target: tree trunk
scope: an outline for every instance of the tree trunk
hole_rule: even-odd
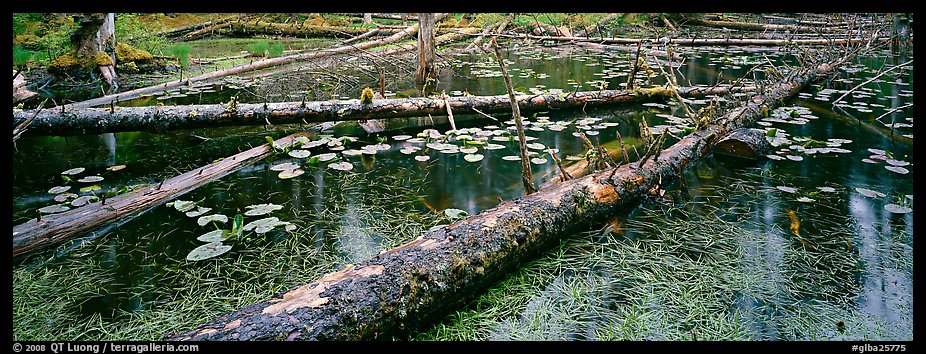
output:
[[[316,122],[414,117],[432,115],[446,115],[446,110],[443,99],[419,98],[404,98],[400,99],[378,99],[369,104],[361,104],[359,99],[258,104],[237,104],[233,110],[225,104],[129,107],[65,109],[57,108],[40,110],[24,135],[79,135],[134,131],[159,131],[237,125],[292,124],[307,122]],[[551,93],[539,95],[517,95],[518,104],[522,110],[532,112],[551,109],[593,107],[602,105],[638,103],[660,101],[672,97],[672,92],[661,87],[636,91],[612,90],[581,92],[566,94]],[[511,110],[509,95],[451,97],[446,100],[456,114],[475,114],[474,109],[488,113],[500,113]],[[679,94],[690,97],[699,97],[712,94],[725,94],[731,91],[729,86],[719,86],[714,88],[692,87],[679,89]],[[34,110],[21,110],[13,113],[15,125],[34,115]]]
[[[415,35],[418,30],[417,25],[407,28],[389,37],[354,45],[350,45],[289,56],[263,60],[229,69],[210,73],[142,88],[62,106],[69,109],[74,108],[90,107],[118,102],[136,98],[142,94],[158,92],[200,81],[206,80],[289,63],[299,60],[312,59],[342,53],[346,53],[392,43],[397,42],[408,36]],[[440,14],[439,19],[447,14]]]
[[[75,21],[79,24],[78,28],[72,35],[71,42],[72,52],[79,62],[83,62],[84,67],[90,66],[94,70],[99,70],[107,84],[113,87],[116,86],[114,64],[115,66],[114,17],[114,13],[88,13],[75,16]]]
[[[108,224],[127,221],[139,213],[150,209],[190,191],[215,179],[220,178],[244,166],[255,162],[271,155],[273,151],[268,143],[256,147],[200,168],[192,170],[157,184],[147,186],[138,190],[56,214],[43,215],[40,221],[35,219],[13,227],[13,258],[18,258],[29,253],[57,245],[73,237],[89,233]],[[288,147],[294,142],[294,138],[305,133],[298,133],[276,140],[275,144],[281,147]]]
[[[883,42],[889,42],[891,39],[887,37],[873,39],[857,37],[852,38],[788,39],[730,38],[672,38],[670,43],[675,45],[688,46],[715,46],[738,45],[762,46],[809,45],[833,45],[862,44],[867,43],[871,40],[872,43]],[[642,42],[651,42],[652,40],[644,38],[593,38],[573,37],[551,36],[538,36],[527,34],[511,35],[499,34],[498,37],[517,38],[571,42],[589,42],[603,44],[636,44]]]
[[[214,32],[231,37],[253,37],[259,35],[286,36],[297,37],[322,37],[349,38],[363,34],[369,31],[368,29],[345,27],[304,25],[272,23],[268,22],[256,23],[236,23],[232,22]],[[401,30],[394,30],[384,29],[379,32],[391,34],[399,32]]]
[[[416,73],[416,82],[425,84],[436,79],[434,62],[435,54],[435,40],[434,35],[435,17],[433,13],[419,13],[418,49],[418,65]]]
[[[542,252],[559,244],[564,237],[598,224],[616,211],[636,205],[642,197],[672,183],[685,168],[710,152],[715,138],[735,128],[750,125],[761,118],[761,112],[772,108],[782,100],[796,93],[808,82],[832,70],[840,61],[798,72],[792,80],[772,86],[768,94],[753,97],[745,106],[733,110],[718,120],[723,124],[711,125],[690,134],[640,167],[635,163],[561,183],[551,188],[504,203],[463,220],[424,234],[415,240],[339,271],[324,276],[312,283],[295,287],[270,299],[242,308],[182,334],[168,334],[166,340],[385,340],[428,326],[469,302],[497,281]]]

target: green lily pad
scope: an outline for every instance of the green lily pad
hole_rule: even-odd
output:
[[[55,186],[48,190],[49,195],[50,194],[59,194],[67,191],[71,189],[71,186]]]
[[[66,206],[59,204],[55,204],[38,209],[39,212],[44,214],[48,214],[57,213],[69,210],[70,208]]]
[[[475,154],[477,151],[478,153],[478,148],[474,148],[470,147],[471,148],[460,148],[459,151],[466,154]]]
[[[818,187],[816,188],[822,192],[829,193],[837,192],[835,191],[837,190],[831,187]]]
[[[888,204],[884,205],[884,209],[892,213],[900,214],[904,214],[912,212],[912,208],[895,204],[891,203],[893,204]]]
[[[127,166],[125,165],[114,165],[106,168],[106,170],[111,171],[118,171],[123,169]]]
[[[283,171],[278,174],[278,178],[283,179],[289,179],[297,177],[303,174],[304,174],[304,170],[299,169],[296,169],[292,170],[287,170]]]
[[[415,156],[415,160],[423,162],[426,161],[430,160],[430,156],[428,155],[417,155],[419,156]]]
[[[220,214],[211,214],[213,215],[202,216],[197,219],[197,225],[204,226],[210,222],[214,222],[225,223],[228,221],[228,217],[224,215]]]
[[[792,187],[782,186],[776,186],[777,189],[787,193],[796,193],[797,191],[796,189]]]
[[[288,155],[295,158],[305,158],[311,155],[311,151],[307,150],[298,149],[296,150],[292,150],[288,152]]]
[[[516,155],[510,155],[506,156],[503,156],[502,159],[508,161],[516,161],[521,160],[520,156]]]
[[[876,191],[868,189],[862,188],[856,188],[855,190],[864,196],[872,198],[881,198],[886,196],[886,194]]]
[[[815,200],[811,198],[805,197],[801,197],[797,199],[798,202],[809,203],[815,202]]]
[[[191,201],[179,200],[177,200],[172,203],[173,207],[177,210],[181,212],[187,212],[191,210],[195,207],[196,207],[195,203]]]
[[[909,170],[903,167],[895,166],[891,165],[889,166],[885,166],[885,169],[900,174],[905,174],[909,173]]]
[[[93,186],[88,186],[80,188],[79,191],[83,193],[88,192],[90,192],[103,189],[98,185],[91,185]]]
[[[270,168],[271,171],[283,171],[299,169],[300,165],[289,162],[285,162],[287,163],[283,163],[275,165],[271,167]]]
[[[187,211],[185,215],[189,217],[197,217],[202,215],[212,210],[212,208],[207,207],[203,207],[199,206],[196,211]]]
[[[73,200],[70,204],[75,207],[79,207],[84,205],[90,202],[94,202],[99,200],[99,198],[95,196],[91,195],[84,195],[86,196],[81,196]]]
[[[286,222],[282,222],[276,217],[269,217],[267,218],[259,219],[244,225],[243,230],[248,231],[254,230],[258,234],[267,232],[271,230],[276,226],[290,224]]]
[[[464,160],[471,163],[476,162],[483,160],[484,156],[485,155],[479,154],[468,154],[464,156]]]
[[[318,161],[324,162],[327,161],[334,159],[336,156],[336,154],[334,153],[325,153],[323,154],[317,155]]]
[[[341,162],[337,163],[333,163],[328,166],[328,167],[336,170],[345,171],[351,170],[353,167],[352,163],[346,162]]]
[[[187,255],[186,259],[190,261],[196,261],[203,260],[215,257],[225,253],[231,250],[233,246],[221,244],[221,241],[214,241],[198,247],[193,250]]]
[[[203,242],[211,242],[222,241],[230,238],[232,234],[227,230],[214,230],[200,236],[196,239]]]
[[[543,164],[547,162],[547,159],[542,157],[538,157],[540,158],[533,158],[532,157],[531,162],[538,165]]]
[[[353,149],[348,149],[350,150],[345,150],[340,153],[345,156],[357,156],[362,154],[363,153],[361,150]],[[404,154],[404,149],[403,152]]]
[[[391,138],[394,140],[397,141],[403,141],[412,138],[412,136],[408,135],[397,135]]]
[[[488,150],[496,150],[505,148],[505,146],[500,144],[488,143],[484,148]]]
[[[246,216],[256,216],[268,214],[276,210],[280,210],[284,206],[271,203],[267,203],[265,204],[258,204],[254,205],[246,206],[247,211],[243,214]]]
[[[465,211],[460,209],[451,208],[449,208],[444,210],[444,214],[448,217],[452,219],[460,219],[465,217],[469,214]]]
[[[62,193],[55,196],[54,199],[57,202],[61,203],[66,201],[69,199],[73,198],[77,198],[78,196],[77,194],[68,192],[69,193]]]
[[[66,170],[60,173],[63,175],[75,175],[85,171],[85,168],[81,167],[76,167],[78,168],[74,168]]]

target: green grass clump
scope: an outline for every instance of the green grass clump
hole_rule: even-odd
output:
[[[23,67],[27,65],[31,60],[33,56],[33,52],[20,46],[13,46],[12,54],[13,64],[16,67]]]
[[[267,41],[258,41],[260,42],[252,43],[247,45],[246,49],[248,53],[254,56],[265,56],[270,46]]]
[[[271,44],[267,50],[268,56],[272,58],[281,56],[283,53],[285,48],[284,44],[280,42],[276,42],[276,43]]]
[[[178,44],[180,45],[175,45],[170,48],[170,55],[177,59],[180,64],[182,68],[188,68],[190,64],[190,58],[191,46],[184,44]]]

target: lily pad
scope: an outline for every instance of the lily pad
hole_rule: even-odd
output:
[[[211,215],[203,216],[197,219],[197,225],[204,226],[209,223],[212,222],[226,223],[228,221],[228,217],[224,215],[220,214],[213,214]]]
[[[274,211],[279,210],[284,206],[271,203],[266,203],[264,204],[259,204],[246,206],[247,211],[243,214],[246,216],[256,216],[268,214]]]
[[[484,148],[488,150],[496,150],[505,148],[505,146],[500,144],[488,143]]]
[[[476,162],[481,161],[484,157],[484,155],[480,154],[468,154],[464,156],[464,160],[468,162]]]
[[[76,168],[69,169],[60,173],[63,175],[75,175],[80,173],[84,171],[86,169],[82,167],[78,167]]]
[[[391,138],[394,140],[399,141],[409,140],[407,139],[413,138],[409,135],[397,135]]]
[[[901,166],[906,166],[910,165],[910,163],[906,161],[897,160],[893,159],[887,159],[884,161],[891,165],[896,166],[903,167]]]
[[[227,239],[231,237],[231,232],[224,230],[214,230],[200,236],[196,239],[203,242],[211,242],[222,241]]]
[[[836,191],[834,188],[830,187],[818,187],[816,188],[822,192],[828,193],[832,193]]]
[[[903,167],[895,166],[885,166],[885,169],[900,174],[905,174],[909,173],[909,170]]]
[[[542,150],[546,148],[545,147],[543,144],[539,143],[529,143],[525,145],[527,146],[527,148],[538,150]]]
[[[430,156],[428,155],[417,155],[419,156],[415,156],[415,160],[423,162],[426,161],[430,160]]]
[[[531,162],[538,165],[543,164],[547,162],[547,159],[542,157],[537,157],[539,158],[533,158],[532,157]]]
[[[215,257],[225,253],[231,250],[233,246],[221,244],[221,241],[214,241],[198,247],[193,250],[187,255],[186,259],[190,261],[196,261],[203,260]]]
[[[299,169],[300,165],[289,162],[285,163],[283,163],[275,165],[271,167],[270,166],[270,170],[275,171],[283,171]]]
[[[469,213],[463,210],[453,208],[449,208],[444,210],[444,215],[452,219],[460,219],[466,217]]]
[[[197,217],[202,215],[212,210],[212,208],[199,206],[196,211],[187,211],[185,215],[189,217]]]
[[[803,159],[803,157],[794,155],[787,155],[786,158],[793,161],[802,161]]]
[[[470,148],[460,148],[459,151],[466,154],[476,154],[474,153],[478,152],[478,148],[468,147]]]
[[[106,170],[111,171],[118,171],[123,169],[127,166],[125,165],[114,165],[106,168]]]
[[[506,155],[508,156],[503,156],[502,159],[508,161],[516,161],[521,160],[521,157],[517,155]]]
[[[177,210],[181,212],[187,212],[191,210],[195,207],[196,207],[195,203],[191,201],[179,200],[177,200],[172,203],[173,207]]]
[[[88,196],[81,196],[73,200],[70,204],[75,207],[79,207],[84,205],[88,203],[89,202],[94,202],[98,200],[99,200],[99,198],[95,196],[91,195],[86,195]]]
[[[38,209],[39,212],[45,214],[57,213],[69,210],[70,208],[64,205],[58,204],[54,204],[56,205],[52,205],[41,208]]]
[[[281,225],[285,225],[290,223],[285,222],[281,222],[278,217],[269,217],[267,218],[259,219],[244,225],[243,230],[245,231],[249,231],[253,230],[257,233],[261,234],[269,231],[275,227]]]
[[[328,167],[336,170],[345,171],[351,170],[353,167],[352,163],[346,162],[341,162],[337,163],[333,163],[328,166]]]
[[[292,170],[288,170],[282,171],[278,174],[278,178],[283,179],[289,179],[297,177],[303,174],[304,174],[304,170],[300,169],[296,169]]]
[[[782,186],[776,186],[777,189],[787,193],[796,193],[797,191],[796,189],[792,187]]]
[[[69,193],[62,193],[55,196],[54,199],[55,201],[60,203],[72,198],[77,198],[78,196],[77,194],[68,192]]]
[[[104,178],[100,176],[88,176],[78,180],[78,182],[85,183],[91,183],[98,182],[104,180]]]
[[[904,214],[912,212],[912,208],[891,203],[892,204],[888,204],[884,205],[884,209],[892,213],[900,214]]]
[[[855,190],[864,196],[874,198],[881,198],[886,196],[886,194],[876,191],[864,188],[856,188]]]
[[[815,201],[814,199],[806,197],[801,197],[797,199],[798,202],[809,203],[811,203]]]
[[[311,151],[307,150],[298,149],[296,150],[292,150],[288,152],[288,155],[295,158],[305,158],[311,155]]]
[[[80,188],[79,191],[83,193],[88,192],[90,192],[103,189],[98,185],[91,185],[93,186],[88,186]]]
[[[316,156],[318,159],[318,161],[325,162],[333,159],[336,158],[336,154],[334,153],[323,153],[325,154],[320,154]]]
[[[67,191],[71,189],[71,186],[55,186],[48,190],[49,195],[50,194],[59,194]]]

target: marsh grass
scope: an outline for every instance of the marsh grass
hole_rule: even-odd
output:
[[[264,235],[251,234],[230,252],[216,258],[195,262],[187,262],[183,256],[199,243],[194,238],[203,231],[191,219],[168,209],[168,218],[156,217],[145,226],[143,217],[124,225],[112,233],[84,243],[55,258],[36,259],[13,269],[13,337],[17,340],[157,340],[172,332],[182,332],[244,306],[264,300],[295,285],[310,283],[322,275],[415,238],[433,225],[447,221],[422,209],[415,196],[424,188],[420,172],[403,170],[386,173],[374,170],[370,174],[348,173],[321,168],[325,183],[322,187],[312,178],[300,178],[281,183],[262,197],[274,202],[288,198],[278,216],[299,226],[294,232],[276,230]],[[245,174],[220,179],[206,190],[229,190],[231,200],[249,197],[246,186],[277,179]],[[301,190],[303,201],[309,201],[319,194],[324,203],[317,208],[312,203],[298,204],[292,200],[292,190]],[[199,195],[194,192],[188,198],[209,203],[213,201],[206,193]],[[253,201],[244,199],[241,204],[247,205]],[[368,247],[358,253],[358,245]]]
[[[847,240],[859,245],[858,225],[842,211],[828,205],[836,205],[845,194],[836,194],[811,206],[770,197],[763,182],[782,178],[755,171],[739,178],[721,177],[717,185],[709,185],[690,201],[680,205],[651,205],[632,212],[622,233],[581,232],[489,289],[466,309],[451,314],[430,330],[410,336],[418,340],[691,340],[695,335],[698,340],[912,340],[912,294],[905,294],[884,313],[866,310],[859,302],[859,294],[864,293],[865,277],[886,271],[912,281],[910,235],[901,227],[872,227],[879,234],[875,260],[863,258],[857,247],[849,250]],[[802,220],[802,234],[815,248],[809,249],[791,237],[784,208],[796,208]],[[765,216],[770,210],[778,215],[769,219]]]

